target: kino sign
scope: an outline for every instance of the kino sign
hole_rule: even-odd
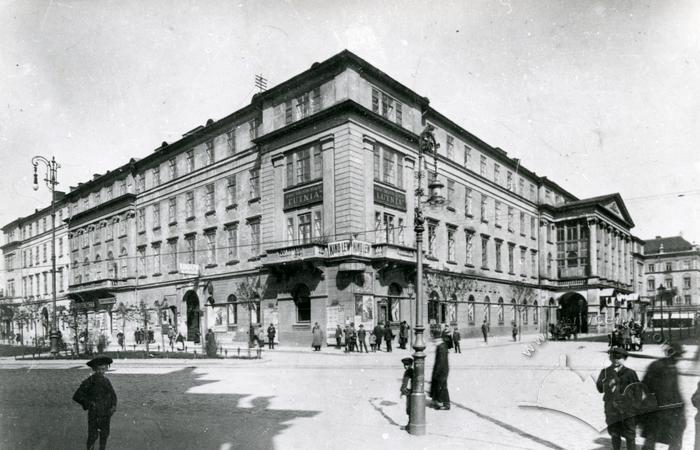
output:
[[[350,255],[370,257],[372,248],[370,243],[352,240],[345,240],[343,241],[332,242],[328,244],[327,257],[347,256]]]
[[[188,275],[198,276],[199,274],[199,265],[195,264],[190,264],[180,263],[178,269],[179,274]]]

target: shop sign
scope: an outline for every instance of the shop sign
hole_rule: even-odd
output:
[[[381,186],[375,185],[374,188],[374,203],[382,205],[401,211],[406,211],[406,199],[405,194],[385,188]]]
[[[327,256],[330,257],[345,256],[354,255],[358,256],[371,257],[372,249],[371,244],[367,242],[352,240],[346,240],[342,241],[338,241],[329,243],[328,246]]]
[[[323,201],[323,185],[318,183],[317,185],[311,186],[285,193],[284,196],[284,210],[305,206],[311,204],[318,203]]]
[[[187,275],[191,275],[198,276],[199,274],[199,265],[195,264],[190,264],[180,263],[178,266],[178,270],[180,274]]]

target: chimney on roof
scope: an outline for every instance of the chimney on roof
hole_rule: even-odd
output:
[[[93,180],[99,179],[98,178],[102,175],[98,174],[93,174]]]
[[[663,243],[661,243],[659,249],[659,253],[663,253],[664,251],[664,247]]]
[[[662,238],[660,237],[662,236],[656,236],[655,239],[657,239],[657,240]]]

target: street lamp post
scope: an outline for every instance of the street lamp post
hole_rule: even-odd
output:
[[[416,273],[415,292],[416,320],[414,328],[415,334],[415,339],[413,343],[414,355],[414,368],[410,401],[408,432],[413,435],[425,435],[426,431],[425,411],[426,399],[424,390],[425,374],[425,348],[422,303],[423,290],[422,286],[423,270],[422,260],[423,256],[422,244],[425,220],[422,211],[422,198],[424,194],[422,186],[423,169],[422,171],[424,153],[434,153],[434,174],[428,186],[429,190],[428,202],[432,204],[440,204],[443,200],[441,193],[442,185],[437,178],[437,150],[439,146],[432,132],[435,128],[431,125],[427,125],[419,137],[418,152],[417,188],[415,190],[416,203],[414,213],[414,226],[416,246]]]
[[[662,283],[657,289],[658,293],[658,299],[660,307],[661,325],[660,324],[661,330],[661,336],[663,342],[664,336],[664,328],[663,323],[664,319],[663,312],[663,305],[665,288],[664,287]]]
[[[39,189],[38,178],[38,167],[41,162],[46,168],[46,176],[44,179],[51,193],[51,242],[52,282],[52,320],[50,333],[50,350],[53,355],[58,354],[58,325],[57,321],[56,288],[56,245],[55,241],[56,237],[55,212],[55,188],[58,183],[57,178],[57,172],[60,167],[53,156],[50,160],[42,156],[36,156],[32,158],[32,164],[34,169],[33,180],[33,188],[35,191]]]

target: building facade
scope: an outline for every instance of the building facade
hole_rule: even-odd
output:
[[[640,284],[641,241],[630,234],[634,224],[618,194],[580,200],[547,177],[540,177],[498,148],[491,147],[432,108],[428,100],[346,50],[275,87],[255,95],[248,106],[217,121],[209,120],[172,144],[164,143],[146,156],[82,184],[65,195],[70,266],[67,295],[95,331],[112,336],[123,329],[129,343],[137,326],[154,330],[157,341],[172,328],[193,342],[211,328],[223,343],[247,340],[251,326],[276,324],[280,343],[309,345],[313,323],[325,328],[330,339],[337,324],[352,322],[371,328],[376,322],[414,323],[416,249],[414,223],[418,136],[430,124],[440,148],[424,167],[445,185],[446,203],[439,207],[425,205],[424,293],[426,325],[436,334],[443,325],[458,326],[464,335],[476,335],[485,320],[494,333],[508,333],[513,322],[524,332],[539,332],[555,321],[571,322],[585,332],[603,332],[609,324],[635,315],[634,296]]]

